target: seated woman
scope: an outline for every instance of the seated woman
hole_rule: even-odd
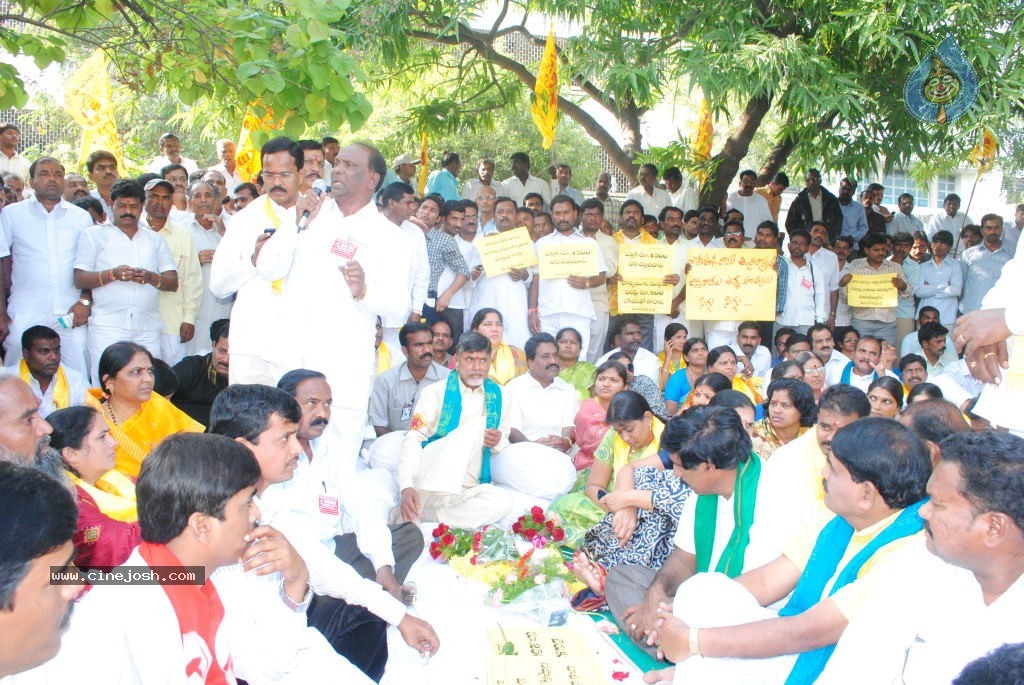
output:
[[[607,423],[614,429],[608,431],[597,450],[583,490],[572,492],[555,500],[550,509],[561,518],[566,535],[564,544],[575,548],[581,543],[586,532],[602,518],[607,507],[600,502],[613,483],[613,479],[624,464],[658,453],[660,437],[664,425],[652,412],[646,400],[636,392],[624,390],[615,395],[610,402],[607,414]]]
[[[808,352],[801,352],[795,358],[796,363],[800,365],[803,372],[803,379],[812,389],[816,403],[819,401],[825,387],[825,370],[824,366],[815,354]]]
[[[557,357],[560,368],[559,377],[566,381],[578,391],[580,399],[585,400],[591,397],[591,388],[595,379],[596,370],[594,365],[584,360],[579,359],[582,343],[581,334],[574,328],[568,327],[560,330],[556,335]]]
[[[162,439],[179,431],[203,432],[205,427],[191,418],[153,390],[154,384],[153,358],[145,347],[132,342],[117,342],[107,348],[100,357],[98,368],[101,388],[89,388],[84,403],[100,412],[106,421],[112,436],[117,443],[115,469],[126,475],[137,478],[143,460]]]
[[[932,399],[944,399],[941,388],[934,384],[926,382],[922,382],[913,387],[907,395],[905,404],[908,406],[919,401],[926,401]]]
[[[678,323],[671,323],[666,327],[664,335],[664,349],[658,355],[660,365],[659,378],[659,388],[664,389],[669,378],[675,373],[687,366],[684,356],[684,347],[687,341],[688,331],[686,327]]]
[[[802,367],[796,361],[784,360],[774,366],[771,371],[769,382],[784,379],[803,380],[804,374]],[[803,354],[811,354],[809,353],[800,353]]]
[[[493,308],[483,308],[476,312],[470,326],[471,330],[481,333],[491,341],[493,351],[489,377],[496,382],[503,385],[513,378],[526,373],[528,369],[526,357],[523,350],[503,342],[504,325],[503,318],[500,312]]]
[[[656,382],[647,376],[635,374],[632,357],[626,352],[619,350],[610,354],[605,361],[615,361],[621,364],[626,368],[629,380],[628,389],[640,394],[647,402],[653,414],[663,420],[667,419],[664,400]]]
[[[717,394],[726,390],[732,389],[732,385],[727,377],[719,373],[712,372],[699,377],[695,382],[693,388],[676,414],[677,415],[691,407],[708,405]]]
[[[904,402],[904,393],[902,383],[896,379],[889,376],[881,376],[870,384],[867,394],[871,407],[871,416],[887,418],[895,418],[903,408]]]
[[[60,454],[69,477],[75,486],[79,511],[77,529],[73,540],[76,550],[75,564],[82,569],[101,568],[106,570],[124,563],[141,540],[137,514],[134,481],[114,469],[116,444],[103,417],[92,407],[76,406],[54,412],[47,418],[53,429],[49,444]]]
[[[690,392],[696,380],[706,372],[708,352],[708,348],[705,341],[701,338],[691,338],[686,341],[683,347],[682,354],[686,366],[673,373],[664,386],[664,397],[667,415],[672,416],[678,411],[680,405]]]
[[[753,450],[766,461],[776,449],[800,436],[816,423],[817,407],[810,386],[802,381],[785,378],[771,382],[767,391],[768,397],[764,404],[766,417],[755,423],[752,438]]]
[[[761,402],[762,398],[753,385],[750,380],[743,378],[737,371],[737,357],[734,351],[727,345],[721,345],[710,350],[708,354],[707,371],[720,373],[730,380],[733,389],[744,393],[756,404]]]
[[[838,351],[845,355],[849,360],[853,359],[856,346],[859,341],[860,335],[857,329],[851,326],[840,326],[835,328],[833,335]]]
[[[381,317],[377,315],[375,326],[375,375],[378,376],[391,369],[395,363],[401,363],[401,356],[396,360],[392,349],[383,339],[383,326]]]
[[[594,461],[595,452],[610,427],[606,420],[608,407],[615,394],[627,388],[628,378],[626,369],[619,362],[607,361],[597,368],[594,384],[594,397],[584,400],[581,404],[574,421],[574,440],[578,449],[573,456],[573,462],[578,472],[588,469]]]

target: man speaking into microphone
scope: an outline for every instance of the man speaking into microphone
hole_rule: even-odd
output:
[[[257,272],[263,280],[280,288],[283,308],[277,324],[284,343],[274,366],[314,369],[325,374],[330,387],[341,389],[333,401],[333,418],[323,438],[331,444],[331,454],[341,455],[337,468],[354,468],[362,440],[374,370],[375,317],[407,317],[411,309],[410,293],[411,251],[397,227],[378,212],[373,200],[386,172],[386,162],[374,147],[358,142],[342,149],[336,157],[331,179],[330,194],[321,196],[297,231],[278,231],[266,241],[256,259]]]

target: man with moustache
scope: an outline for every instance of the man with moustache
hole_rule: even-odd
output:
[[[53,427],[39,414],[39,401],[34,395],[30,386],[11,371],[2,368],[0,372],[0,461],[31,466],[49,450],[49,437]]]
[[[405,319],[384,320],[383,340],[393,349],[400,346],[399,329],[405,323],[420,322],[429,287],[430,267],[425,237],[422,229],[408,220],[415,212],[417,204],[413,187],[401,181],[384,186],[378,193],[377,200],[380,205],[382,215],[398,227],[407,242],[410,255],[412,272],[409,279],[410,283],[411,310]]]
[[[0,341],[7,337],[6,366],[14,365],[20,357],[21,334],[31,326],[42,325],[55,329],[60,336],[64,363],[83,374],[87,373],[87,326],[92,308],[92,293],[73,285],[73,267],[77,246],[82,234],[94,224],[88,213],[64,199],[65,181],[63,165],[53,157],[40,157],[30,167],[30,184],[35,191],[33,198],[6,207],[0,215],[0,259],[0,276],[0,282],[6,282],[9,275],[11,284],[9,301],[0,296]],[[70,325],[60,324],[58,317],[71,316]],[[10,266],[12,272],[6,275],[4,266]]]
[[[209,168],[208,171],[215,171],[220,173],[224,178],[228,188],[236,188],[246,181],[238,173],[235,157],[236,153],[236,143],[229,139],[217,140],[217,155],[220,163]],[[233,197],[235,193],[231,193]]]
[[[463,185],[461,194],[464,199],[477,201],[481,190],[484,186],[490,188],[494,197],[499,197],[505,195],[503,183],[494,180],[495,164],[493,160],[488,158],[484,158],[479,160],[476,166],[477,177],[466,181]]]
[[[226,231],[225,223],[220,215],[219,204],[220,192],[209,183],[200,181],[189,184],[186,194],[189,212],[185,215],[189,221],[185,225],[190,231],[197,256],[190,261],[197,265],[201,276],[201,295],[195,315],[195,327],[200,335],[194,335],[186,345],[186,353],[192,355],[204,355],[210,351],[210,341],[204,333],[215,321],[229,317],[233,301],[231,297],[217,298],[210,289],[213,256]],[[242,199],[247,192],[243,190],[237,197]]]
[[[259,383],[271,386],[286,368],[282,362],[281,339],[284,305],[281,285],[261,278],[256,269],[257,258],[270,236],[277,232],[294,235],[304,211],[314,209],[320,201],[312,196],[299,197],[299,176],[303,163],[302,153],[291,139],[280,137],[266,142],[261,149],[262,171],[266,193],[233,216],[231,226],[216,249],[211,263],[209,290],[215,298],[236,298],[230,314],[234,340],[231,347],[230,370],[232,383]]]
[[[585,251],[590,253],[598,268],[598,273],[577,275],[556,279],[542,279],[537,267],[531,268],[533,275],[528,292],[528,320],[531,333],[536,334],[543,331],[553,337],[561,328],[571,327],[579,331],[582,339],[580,357],[586,359],[589,345],[591,324],[597,318],[589,288],[597,287],[607,281],[608,270],[598,243],[581,235],[576,231],[579,216],[576,202],[568,195],[556,195],[551,202],[551,212],[555,231],[539,239],[534,246],[538,254],[548,247],[568,246],[581,253]]]
[[[864,206],[854,201],[854,196],[857,186],[857,182],[845,177],[839,183],[837,197],[843,217],[843,224],[839,235],[852,237],[855,247],[868,231],[867,215]]]
[[[174,208],[171,213],[173,218],[179,219],[180,215],[185,213],[187,209],[187,189],[189,182],[189,173],[187,169],[180,164],[169,164],[160,170],[161,177],[171,183],[174,188],[173,199]]]
[[[741,211],[743,216],[744,232],[747,239],[753,240],[755,236],[757,227],[764,221],[773,220],[773,216],[767,201],[762,195],[754,192],[757,176],[756,172],[748,169],[741,172],[739,176],[739,188],[727,197],[724,205],[726,209],[737,209]]]
[[[321,143],[314,140],[299,140],[296,144],[303,153],[303,164],[300,175],[299,191],[303,194],[308,193],[316,180],[330,178],[326,174],[326,165]]]
[[[882,375],[888,375],[895,378],[895,374],[891,370],[897,361],[896,349],[885,341],[871,336],[861,336],[856,345],[854,351],[853,359],[842,368],[835,366],[826,372],[826,385],[832,386],[840,383],[850,385],[866,392],[869,386]]]
[[[342,149],[335,161],[330,195],[311,201],[312,210],[302,230],[278,230],[267,242],[255,261],[259,278],[272,287],[279,282],[283,309],[280,320],[273,323],[281,330],[281,358],[288,368],[314,368],[326,374],[329,385],[346,390],[336,398],[326,440],[354,466],[362,439],[374,371],[376,319],[408,318],[411,310],[411,252],[398,227],[378,212],[373,199],[385,174],[386,164],[378,151],[369,145],[356,143]]]
[[[638,200],[630,198],[623,202],[620,212],[620,229],[611,236],[620,246],[626,244],[656,245],[658,240],[642,229],[643,207]],[[641,328],[642,344],[645,349],[654,352],[654,316],[649,314],[633,315]],[[616,329],[617,321],[621,316],[618,311],[617,283],[620,278],[617,274],[609,286],[610,329]],[[681,276],[677,273],[666,274],[664,284],[675,286],[681,282]]]
[[[147,170],[152,173],[160,173],[161,169],[169,164],[182,165],[189,174],[197,172],[199,168],[196,160],[181,156],[181,144],[179,139],[173,132],[167,132],[159,137],[159,155],[152,160]]]
[[[228,385],[229,371],[229,319],[220,319],[212,324],[209,330],[209,339],[212,344],[212,351],[204,355],[195,355],[186,357],[173,366],[173,370],[178,382],[178,388],[171,399],[173,404],[204,426],[209,425],[210,409],[218,394]]]
[[[56,410],[83,404],[85,395],[89,385],[85,375],[62,364],[61,342],[58,333],[50,327],[36,325],[29,328],[21,335],[22,358],[17,364],[10,367],[11,371],[17,373],[22,380],[29,384],[40,403],[39,412],[43,419]]]
[[[84,177],[79,174],[72,173],[65,176],[65,188],[62,196],[64,200],[71,202],[86,197],[90,196],[88,183]]]
[[[581,206],[580,235],[597,243],[606,266],[606,274],[610,277],[616,273],[619,253],[619,246],[617,241],[603,231],[605,205],[596,197],[585,200]],[[585,358],[589,362],[594,363],[603,353],[608,333],[610,305],[608,281],[607,277],[605,281],[589,289],[591,299],[595,312],[595,318],[591,325],[588,353]]]
[[[416,322],[403,325],[399,332],[400,343],[406,361],[380,375],[375,379],[369,407],[369,417],[378,438],[393,432],[404,432],[408,430],[417,399],[425,388],[434,383],[447,378],[450,370],[434,362],[433,335],[430,327],[423,323]]]
[[[612,183],[612,179],[610,174],[606,172],[600,172],[596,178],[593,198],[601,202],[604,210],[602,215],[613,231],[618,230],[621,213],[621,201],[610,196],[610,191]]]
[[[146,197],[145,190],[132,181],[119,181],[111,190],[114,223],[91,227],[82,233],[77,246],[74,268],[74,283],[76,287],[91,290],[95,301],[89,327],[88,345],[91,377],[98,380],[99,357],[109,345],[121,341],[137,342],[147,348],[154,357],[161,356],[161,332],[164,326],[160,311],[160,292],[175,292],[179,288],[177,266],[165,240],[152,230],[139,223]]]
[[[470,321],[479,309],[491,307],[502,313],[504,324],[504,333],[503,340],[510,345],[521,347],[530,335],[528,316],[528,291],[527,282],[530,277],[530,269],[520,268],[501,274],[489,275],[485,272],[476,282],[473,302],[470,311],[466,312]],[[494,225],[499,233],[517,228],[516,205],[513,199],[506,197],[498,197],[495,206]],[[453,338],[458,338],[460,331],[452,330]]]

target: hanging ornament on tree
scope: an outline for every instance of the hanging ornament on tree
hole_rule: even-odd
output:
[[[979,89],[978,77],[963,51],[952,36],[947,36],[910,74],[904,85],[904,102],[909,112],[921,121],[946,125],[961,117],[977,100]]]

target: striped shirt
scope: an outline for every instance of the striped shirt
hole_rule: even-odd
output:
[[[430,276],[428,288],[428,293],[436,293],[439,278],[446,267],[458,275],[462,275],[468,279],[470,278],[470,272],[460,251],[452,236],[440,229],[432,228],[426,235],[426,244],[430,269]]]

